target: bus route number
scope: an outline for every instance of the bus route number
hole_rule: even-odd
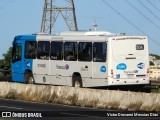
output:
[[[144,45],[142,44],[137,44],[136,46],[136,50],[144,50]]]

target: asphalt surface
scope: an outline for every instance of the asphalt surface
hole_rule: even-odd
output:
[[[47,119],[56,120],[107,120],[105,119],[112,120],[135,120],[135,119],[136,118],[136,120],[153,120],[160,119],[160,117],[121,117],[118,116],[114,117],[110,117],[107,115],[114,114],[120,113],[123,111],[114,111],[99,109],[85,108],[74,106],[62,105],[58,104],[40,103],[29,102],[17,100],[0,99],[0,120],[7,120],[5,119],[14,120],[21,119],[23,120],[28,119],[26,120],[31,119],[36,120],[34,119],[40,120],[44,120],[42,119],[49,120]],[[9,116],[10,114],[12,118],[7,117],[5,116]],[[125,113],[122,114],[126,114],[126,111]],[[2,116],[3,114],[3,118]]]
[[[88,120],[93,120],[95,119],[100,120],[106,119],[101,117],[105,117],[105,114],[108,114],[104,111],[106,110],[102,110],[87,108],[83,108],[70,106],[64,105],[55,104],[41,103],[28,102],[24,101],[16,100],[0,99],[0,110],[1,114],[5,112],[11,112],[13,118],[14,117],[18,114],[13,114],[16,113],[40,113],[37,119],[42,119],[47,117],[47,119],[52,119],[50,118],[59,119],[65,119],[70,120],[76,118],[76,120],[79,119],[81,120],[85,118]],[[37,118],[33,118],[31,119],[35,119]],[[20,119],[19,116],[18,118]],[[8,117],[7,119],[9,119]],[[101,113],[102,112],[104,113]]]

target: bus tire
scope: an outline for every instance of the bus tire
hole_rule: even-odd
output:
[[[73,86],[72,84],[73,87],[82,88],[82,81],[80,76],[74,76],[73,79]]]
[[[28,84],[34,84],[34,80],[33,75],[31,72],[26,72],[24,77],[25,79],[25,83]]]

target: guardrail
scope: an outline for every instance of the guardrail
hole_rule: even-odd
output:
[[[156,80],[151,80],[151,86],[159,86],[160,88],[160,81]]]
[[[140,92],[139,93],[128,91],[104,90],[92,89],[82,88],[84,89],[65,86],[57,86],[37,85],[23,84],[7,82],[1,82],[0,85],[0,97],[3,98],[24,100],[28,101],[44,103],[55,103],[69,105],[74,105],[84,107],[90,107],[102,109],[120,110],[123,111],[160,111],[160,101],[159,103],[160,98],[160,94],[153,93],[151,94]]]
[[[11,70],[0,70],[0,71],[4,76],[11,75]]]
[[[159,91],[160,93],[160,81],[158,80],[151,80],[150,83],[151,86],[155,86]]]
[[[0,81],[6,81],[11,82],[12,76],[10,75],[6,76],[0,76]]]
[[[10,82],[12,77],[11,74],[11,70],[4,70],[0,69],[0,73],[4,74],[2,75],[4,76],[0,76],[0,81],[9,81]]]

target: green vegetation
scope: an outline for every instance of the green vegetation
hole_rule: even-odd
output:
[[[151,92],[154,93],[160,93],[160,91],[157,87],[156,89],[156,86],[152,86],[151,88]]]
[[[10,47],[6,54],[3,54],[4,59],[1,59],[0,62],[0,69],[9,70],[11,70],[11,66],[12,52],[12,47]],[[0,75],[1,75],[1,74],[0,73]]]
[[[0,71],[0,77],[3,76],[3,75]]]
[[[150,66],[154,66],[154,64],[151,60],[150,62]]]
[[[156,58],[156,59],[160,59],[160,56],[155,54],[150,54],[150,56],[152,56]]]

